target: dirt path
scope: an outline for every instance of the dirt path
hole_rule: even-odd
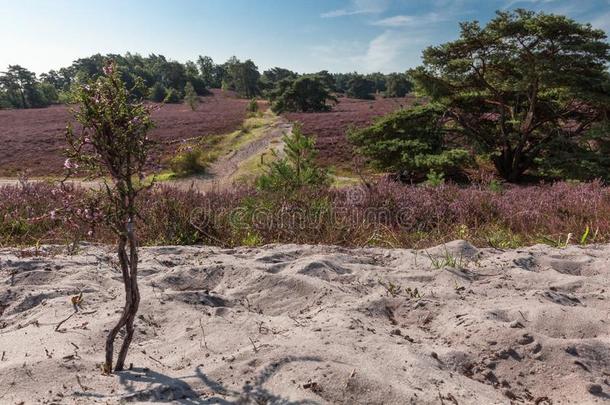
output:
[[[256,130],[262,134],[247,143],[225,155],[218,158],[210,167],[208,171],[205,175],[197,176],[181,179],[165,181],[159,184],[169,185],[182,189],[194,188],[200,191],[209,191],[215,189],[221,189],[229,187],[239,179],[240,175],[240,167],[243,163],[256,156],[260,155],[271,148],[272,144],[278,143],[278,150],[281,149],[280,139],[292,130],[292,124],[283,117],[275,117],[262,127]],[[16,178],[0,178],[0,186],[12,185],[16,185],[20,184],[20,180]],[[73,183],[77,183],[85,187],[95,187],[100,182],[92,181],[78,181],[74,180]],[[32,182],[43,181],[54,181],[58,179],[33,179],[27,180]]]
[[[222,156],[212,164],[205,175],[170,181],[170,184],[179,188],[188,188],[193,187],[200,191],[208,191],[213,189],[224,188],[230,186],[238,180],[240,176],[240,166],[252,158],[260,155],[271,148],[272,144],[280,141],[283,136],[289,133],[292,129],[292,124],[283,117],[278,117],[260,130],[262,135],[224,156]]]

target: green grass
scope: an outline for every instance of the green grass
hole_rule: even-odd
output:
[[[246,119],[242,124],[239,129],[227,134],[203,136],[192,140],[186,144],[181,146],[181,150],[171,157],[166,159],[169,169],[156,176],[156,181],[166,181],[193,176],[204,173],[209,166],[220,158],[243,148],[263,135],[268,129],[276,124],[279,118],[270,111],[263,114],[257,114]],[[254,167],[251,161],[246,170],[250,170]]]

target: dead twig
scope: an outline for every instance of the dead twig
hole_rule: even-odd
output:
[[[349,386],[351,380],[356,374],[356,369],[353,369],[349,375],[344,388],[347,389]]]
[[[15,386],[16,379],[15,377],[11,383],[10,383],[8,387],[4,392],[1,396],[0,394],[0,399],[4,398],[13,387]]]
[[[202,319],[200,317],[199,322],[202,333],[202,338],[200,341],[200,348],[202,348],[202,343],[203,341],[203,346],[207,349],[208,349],[206,340],[204,328],[202,323]]]
[[[149,358],[154,361],[163,366],[165,366],[162,362],[149,355],[148,356]]]
[[[59,322],[56,326],[54,330],[57,332],[59,332],[59,327],[60,329],[61,325],[70,319],[76,314],[79,312],[77,311],[75,311],[66,318]]]
[[[85,392],[91,389],[91,388],[84,386],[81,381],[80,377],[77,373],[76,378],[77,382],[81,389]]]
[[[258,349],[255,344],[251,337],[248,337],[253,347],[255,353],[259,352],[258,351]]]
[[[518,310],[520,311],[518,311],[523,318],[524,320],[529,322],[529,321],[525,316],[522,311]]]

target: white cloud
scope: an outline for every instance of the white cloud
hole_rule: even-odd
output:
[[[433,12],[419,16],[415,15],[398,15],[386,18],[376,21],[371,24],[384,27],[408,27],[419,26],[431,23],[436,22],[447,20],[447,17]]]
[[[409,33],[393,30],[388,30],[371,40],[362,61],[362,65],[366,71],[381,71],[385,72],[394,71],[403,71],[410,67],[416,66],[420,60],[420,45],[424,44],[428,40],[427,36],[422,33]],[[405,58],[409,60],[405,65]]]
[[[362,14],[376,14],[384,12],[389,6],[389,0],[351,0],[349,5],[344,8],[330,11],[321,14],[321,18],[331,18]]]
[[[356,71],[367,73],[379,71],[388,73],[398,71],[404,71],[420,64],[421,47],[431,40],[425,31],[412,32],[408,33],[398,30],[389,29],[375,37],[366,44],[359,41],[331,41],[326,44],[317,45],[309,48],[311,59],[323,66],[333,66],[334,71]]]
[[[311,61],[315,61],[320,64],[312,70],[320,70],[329,66],[333,66],[333,70],[338,71],[351,71],[361,64],[362,58],[362,50],[366,48],[366,44],[358,41],[342,41],[332,40],[324,44],[321,44],[309,47],[311,57]]]
[[[525,3],[531,3],[529,4],[536,3],[551,3],[557,1],[555,0],[509,0],[504,4],[503,8],[506,9],[510,8],[518,4]]]

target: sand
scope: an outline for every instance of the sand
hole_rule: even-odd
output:
[[[610,402],[610,245],[558,248],[541,245],[515,250],[478,249],[461,240],[424,251],[344,248],[324,246],[272,245],[261,248],[157,247],[141,249],[140,280],[143,299],[128,360],[133,369],[109,376],[100,374],[105,334],[118,318],[123,300],[122,284],[111,247],[88,245],[69,255],[63,247],[46,246],[36,250],[0,248],[0,403],[111,404],[169,402],[189,404],[225,403],[374,404],[590,404]],[[80,310],[60,325],[73,311],[70,297],[83,293]]]

